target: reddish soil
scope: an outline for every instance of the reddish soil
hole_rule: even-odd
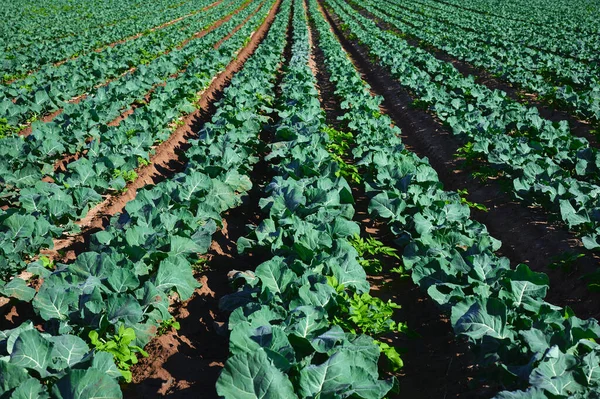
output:
[[[594,129],[593,125],[587,121],[582,120],[564,110],[557,109],[544,103],[536,93],[532,93],[517,85],[496,78],[486,70],[475,66],[465,61],[460,60],[444,51],[428,44],[425,49],[438,59],[450,63],[462,74],[466,76],[471,75],[474,77],[476,82],[493,90],[496,89],[504,92],[513,100],[529,107],[533,107],[537,109],[541,117],[555,122],[566,120],[569,124],[571,133],[576,136],[583,137],[587,139],[593,147],[600,148],[600,143],[597,136],[593,133]],[[381,20],[363,8],[357,6],[352,4],[357,11],[362,15],[375,21],[380,28],[398,33],[405,33],[394,26]],[[423,47],[417,37],[404,38],[412,47]]]

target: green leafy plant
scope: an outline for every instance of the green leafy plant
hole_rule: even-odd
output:
[[[157,334],[158,336],[163,335],[172,329],[179,330],[180,328],[180,324],[173,316],[169,319],[163,320],[157,330]]]
[[[368,273],[380,273],[383,269],[383,263],[379,257],[383,256],[390,257],[397,259],[400,259],[396,249],[385,245],[380,241],[372,237],[363,238],[356,234],[350,241],[351,245],[356,249],[361,258],[359,262]]]
[[[110,353],[113,357],[118,368],[126,382],[131,382],[132,378],[132,374],[130,370],[131,366],[138,363],[137,355],[138,353],[145,357],[149,356],[140,346],[132,345],[136,338],[135,330],[132,328],[126,328],[121,324],[117,334],[111,337],[107,336],[101,339],[97,331],[91,331],[88,335],[91,343],[97,352],[98,351]]]
[[[137,157],[138,167],[143,167],[151,164],[150,160],[148,160],[142,157]]]
[[[8,120],[5,118],[0,118],[0,139],[3,138],[10,136],[16,133],[18,133],[18,129],[8,124]]]
[[[40,258],[39,258],[43,267],[51,270],[54,269],[54,261],[48,257],[42,255]]]
[[[115,169],[113,172],[113,178],[116,178],[121,177],[127,182],[131,182],[135,181],[138,177],[138,173],[134,170],[124,171],[126,170]]]
[[[384,334],[396,332],[407,332],[407,324],[395,322],[392,318],[395,310],[401,306],[389,300],[386,302],[367,293],[360,294],[352,293],[349,294],[343,285],[339,284],[335,277],[329,276],[327,278],[329,284],[336,290],[339,307],[334,316],[335,324],[342,326],[345,330],[356,334],[361,333],[367,334],[373,336],[380,336]]]
[[[367,293],[350,295],[343,285],[339,284],[335,277],[327,277],[328,282],[336,291],[338,307],[334,316],[333,314],[333,323],[340,326],[345,330],[357,334],[367,334],[373,337],[380,337],[386,334],[399,332],[407,333],[408,329],[406,323],[399,323],[393,320],[393,314],[396,309],[400,309],[400,306],[390,300],[386,302]],[[391,370],[396,371],[403,367],[403,362],[399,352],[393,347],[379,340],[375,340],[382,354],[388,359]]]
[[[460,189],[456,191],[458,193],[460,197],[461,203],[466,205],[470,207],[471,208],[479,210],[484,212],[488,212],[489,210],[485,205],[478,203],[469,201],[466,197],[469,194],[467,189]]]
[[[399,371],[404,365],[403,361],[401,357],[401,353],[394,347],[386,343],[377,340],[374,341],[378,345],[381,352],[387,359],[389,363],[390,369],[395,372]]]

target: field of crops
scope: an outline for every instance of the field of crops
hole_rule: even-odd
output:
[[[600,399],[600,139],[600,2],[593,0],[528,1],[456,0],[105,0],[13,0],[0,7],[0,12],[0,137],[0,399],[77,398],[374,399],[395,398]]]

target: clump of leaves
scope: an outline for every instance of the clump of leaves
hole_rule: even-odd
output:
[[[368,273],[376,274],[381,272],[383,269],[383,264],[381,260],[382,256],[390,257],[400,259],[396,249],[385,245],[380,241],[370,236],[364,239],[358,235],[355,235],[350,241],[351,245],[356,249],[361,258],[359,262]]]
[[[457,190],[457,194],[458,193],[460,197],[461,203],[466,205],[470,208],[476,209],[484,212],[488,212],[489,210],[485,205],[478,203],[469,201],[466,197],[469,194],[467,189],[463,189],[461,190]]]
[[[173,317],[169,318],[171,319],[163,320],[157,330],[157,335],[159,336],[163,335],[172,329],[179,330],[180,328],[180,323]]]
[[[43,267],[47,269],[53,270],[54,268],[54,261],[51,259],[47,257],[42,255],[39,259]]]
[[[17,133],[18,133],[19,129],[13,126],[11,126],[6,118],[0,118],[0,139],[3,138],[13,135]]]
[[[343,285],[339,284],[335,277],[327,277],[328,282],[336,291],[336,301],[338,305],[333,316],[333,323],[354,334],[365,334],[377,338],[389,333],[393,333],[400,332],[404,333],[408,332],[408,328],[406,324],[397,322],[393,320],[393,315],[395,310],[401,306],[389,300],[386,302],[367,293],[360,294],[354,293],[348,293]],[[382,352],[388,359],[394,371],[402,367],[403,363],[396,349],[380,341],[376,341]]]
[[[97,331],[90,331],[88,336],[96,351],[102,351],[112,354],[118,368],[126,382],[131,382],[132,378],[132,374],[130,370],[130,367],[138,363],[137,354],[138,353],[147,358],[148,354],[140,347],[132,344],[135,340],[136,336],[133,328],[126,328],[121,324],[117,334],[112,336],[100,337]]]
[[[333,159],[339,166],[339,171],[335,173],[337,177],[343,177],[357,183],[361,183],[362,179],[357,166],[352,164],[348,164],[342,157],[349,152],[350,146],[353,142],[353,137],[352,133],[339,131],[327,125],[323,130],[327,133],[331,141],[327,146],[327,150],[331,155]]]
[[[127,182],[131,182],[135,181],[138,177],[138,173],[134,170],[124,171],[126,170],[115,169],[113,172],[113,178],[117,178],[121,177]]]
[[[395,372],[399,371],[404,365],[400,352],[394,347],[386,343],[376,340],[375,339],[375,343],[379,346],[380,351],[387,359],[389,363],[391,370]]]
[[[148,160],[142,157],[138,157],[137,159],[138,167],[141,167],[146,166],[151,164],[150,160]]]

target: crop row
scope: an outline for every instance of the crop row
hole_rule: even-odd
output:
[[[3,128],[10,133],[18,130],[29,121],[34,121],[46,114],[59,109],[74,98],[103,85],[108,81],[122,76],[133,68],[142,66],[184,44],[210,25],[210,18],[218,13],[224,16],[233,11],[227,6],[231,1],[205,12],[198,13],[184,20],[150,32],[135,39],[124,42],[97,52],[92,52],[70,60],[58,66],[51,64],[44,66],[25,78],[4,86],[0,86],[0,118],[5,119]]]
[[[99,49],[103,46],[123,40],[137,34],[145,34],[147,30],[155,28],[163,24],[199,12],[212,1],[188,1],[173,8],[173,0],[162,0],[151,4],[131,2],[131,4],[116,3],[105,9],[96,5],[98,11],[91,20],[78,21],[84,26],[73,25],[80,29],[77,34],[57,39],[53,37],[43,40],[49,26],[64,26],[55,14],[51,23],[45,21],[43,29],[37,29],[29,18],[23,18],[24,26],[20,28],[13,27],[14,31],[20,34],[3,37],[4,50],[0,59],[0,80],[7,81],[26,76],[31,70],[36,70],[45,65],[62,61]],[[106,24],[100,16],[115,18],[115,14],[119,16],[118,20]],[[140,13],[140,7],[144,7],[144,12]],[[72,16],[69,21],[73,20]]]
[[[368,298],[369,286],[357,252],[348,240],[360,233],[360,228],[352,219],[354,212],[351,190],[344,178],[339,177],[339,167],[327,149],[330,138],[325,128],[323,112],[320,107],[315,77],[308,64],[311,50],[304,1],[294,0],[291,55],[281,86],[281,92],[275,107],[280,121],[276,126],[271,151],[266,160],[270,162],[275,176],[265,189],[266,197],[259,202],[265,217],[249,236],[238,241],[240,251],[266,250],[273,255],[271,259],[259,265],[254,272],[238,272],[235,279],[240,286],[238,292],[222,299],[222,308],[233,311],[229,319],[231,355],[217,383],[217,392],[226,398],[283,398],[334,397],[383,398],[393,386],[393,380],[379,380],[377,362],[381,353],[377,343],[369,336],[343,329],[340,320],[352,319],[345,309],[349,301]]]
[[[81,253],[72,264],[58,264],[52,272],[40,262],[30,264],[29,271],[44,278],[38,292],[23,285],[18,294],[18,300],[30,302],[38,317],[44,321],[42,334],[28,321],[14,329],[0,332],[2,357],[0,362],[3,378],[0,394],[14,399],[26,392],[34,392],[33,397],[99,397],[122,398],[117,379],[131,380],[129,367],[136,362],[136,355],[145,353],[141,348],[172,318],[168,311],[171,296],[176,293],[179,301],[187,300],[199,285],[193,276],[192,267],[207,250],[225,211],[240,204],[244,195],[252,186],[248,176],[256,146],[256,136],[265,120],[255,107],[263,103],[258,82],[234,77],[211,122],[206,124],[187,152],[188,161],[185,171],[168,180],[139,192],[135,200],[128,203],[123,213],[113,217],[107,229],[94,235],[89,252]],[[239,119],[237,98],[240,90],[254,95],[254,103],[248,98],[246,118]],[[267,58],[272,48],[268,44],[257,49],[250,73]]]
[[[198,94],[209,86],[214,76],[224,70],[268,13],[269,8],[263,1],[256,8],[250,7],[235,15],[227,22],[204,37],[201,43],[206,47],[198,50],[184,72],[175,78],[168,80],[165,86],[157,87],[149,103],[140,108],[117,126],[110,126],[100,131],[100,135],[86,145],[87,152],[75,162],[70,163],[64,172],[43,171],[52,176],[54,183],[31,179],[27,187],[19,190],[19,197],[15,207],[0,211],[0,235],[1,247],[0,268],[4,278],[19,270],[26,259],[37,254],[41,248],[52,248],[52,238],[60,236],[63,232],[78,231],[74,222],[86,215],[91,206],[100,202],[103,194],[125,190],[127,181],[137,178],[136,168],[147,163],[155,144],[167,139],[172,133],[171,125],[181,116],[194,111]],[[23,141],[18,138],[13,138],[15,149],[5,154],[18,154]],[[226,37],[229,32],[235,32],[215,50],[212,44]],[[234,29],[242,23],[240,30]]]
[[[454,17],[452,22],[480,35],[483,41],[487,37],[501,39],[530,48],[552,53],[586,62],[598,61],[600,45],[591,35],[582,34],[574,36],[573,31],[556,29],[554,25],[548,24],[532,24],[521,21],[503,18],[494,15],[484,14],[443,2],[431,0],[419,0],[414,3],[424,13],[442,16],[446,19]]]
[[[391,33],[379,29],[374,21],[362,16],[347,3],[338,7],[345,26],[365,45],[380,64],[387,68],[398,82],[411,91],[416,104],[425,106],[467,143],[460,151],[470,162],[488,164],[492,168],[485,172],[492,176],[499,175],[511,180],[513,193],[518,197],[537,202],[547,209],[560,215],[564,222],[581,233],[586,248],[595,249],[600,247],[597,241],[600,224],[598,205],[600,159],[598,150],[589,146],[587,140],[572,136],[566,123],[555,123],[541,118],[536,108],[528,108],[507,98],[506,93],[476,84],[472,76],[464,77],[449,63],[441,61],[426,51],[409,45],[406,41]]]
[[[370,197],[369,213],[374,218],[386,221],[399,247],[403,249],[403,266],[411,273],[413,281],[424,290],[450,315],[455,332],[468,338],[483,363],[494,367],[497,374],[489,375],[490,380],[502,381],[512,387],[531,386],[526,392],[501,392],[497,398],[592,397],[600,386],[600,346],[595,342],[600,336],[600,326],[596,320],[580,320],[568,309],[562,309],[543,301],[549,286],[547,276],[532,271],[523,263],[511,269],[509,260],[495,255],[501,244],[487,233],[486,227],[470,219],[469,207],[462,203],[458,194],[444,191],[435,171],[426,161],[405,149],[395,128],[391,128],[390,119],[380,114],[381,99],[372,97],[368,88],[324,22],[315,17],[321,38],[320,45],[325,54],[325,65],[335,84],[335,93],[341,103],[347,105],[340,119],[346,122],[354,136],[352,153],[365,181],[365,189]],[[340,1],[332,0],[328,2],[336,14],[343,15]],[[319,15],[315,0],[311,0],[313,16]]]
[[[548,2],[544,0],[534,0],[525,5],[517,1],[509,1],[501,3],[497,3],[486,0],[468,0],[464,1],[454,0],[440,0],[440,2],[452,5],[472,11],[504,19],[517,21],[523,24],[529,24],[545,33],[554,28],[554,34],[559,34],[562,30],[565,35],[571,35],[575,38],[590,36],[600,33],[596,23],[597,6],[583,0],[578,0],[570,2]]]
[[[538,50],[529,48],[517,43],[495,38],[491,35],[468,31],[473,21],[463,21],[447,16],[444,12],[432,13],[422,10],[419,6],[403,5],[399,6],[393,1],[385,3],[372,2],[360,3],[361,7],[368,6],[368,10],[374,15],[386,20],[401,32],[417,38],[444,51],[453,56],[489,71],[494,74],[531,92],[539,94],[543,99],[559,104],[579,117],[595,122],[600,122],[600,70],[594,63],[590,64]]]

